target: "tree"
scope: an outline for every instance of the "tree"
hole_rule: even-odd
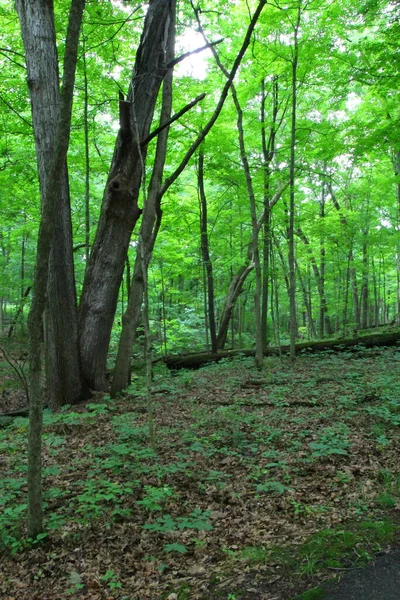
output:
[[[150,5],[146,15],[140,43],[136,54],[136,58],[127,98],[120,97],[119,132],[115,146],[113,158],[104,193],[100,219],[85,276],[79,310],[80,350],[82,370],[86,381],[92,389],[103,390],[107,388],[106,365],[109,343],[127,251],[132,232],[141,214],[138,203],[147,151],[147,142],[159,89],[168,69],[165,53],[169,32],[168,23],[171,18],[174,4],[169,0],[154,0]]]
[[[43,531],[42,508],[41,463],[42,404],[41,373],[42,318],[45,310],[51,252],[55,244],[56,223],[58,203],[64,182],[63,175],[69,142],[75,74],[78,50],[79,36],[85,0],[72,0],[70,10],[64,60],[63,83],[59,107],[56,113],[56,127],[49,173],[45,186],[42,201],[42,214],[38,238],[32,300],[28,323],[29,329],[29,357],[30,369],[29,386],[30,392],[28,454],[28,536],[34,538]],[[36,2],[36,8],[40,6],[42,10],[32,14],[28,11],[30,3],[21,1],[18,6],[22,29],[39,27],[45,10],[49,7],[47,2]],[[43,30],[44,40],[53,32],[51,26],[54,22],[51,17],[46,23],[50,27],[49,31]],[[35,85],[35,79],[29,85]],[[52,58],[51,51],[48,59]]]
[[[48,301],[46,305],[46,325],[45,329],[46,369],[48,385],[48,404],[53,407],[80,401],[85,391],[80,372],[74,268],[72,249],[72,233],[68,173],[66,161],[62,169],[60,192],[57,202],[54,239],[58,241],[52,245],[50,260],[48,288]],[[17,0],[16,5],[18,12],[24,44],[27,67],[27,79],[31,102],[34,134],[42,203],[49,178],[53,156],[60,99],[58,57],[54,21],[53,3],[44,1],[32,2]]]

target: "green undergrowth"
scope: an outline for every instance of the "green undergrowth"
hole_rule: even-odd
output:
[[[55,414],[45,410],[43,440],[43,494],[46,532],[39,540],[26,539],[27,419],[17,418],[0,430],[0,453],[3,464],[3,477],[0,481],[0,549],[4,555],[20,553],[43,542],[75,546],[92,531],[97,536],[123,536],[120,531],[141,540],[140,560],[151,566],[161,581],[171,572],[204,560],[210,589],[219,588],[219,574],[226,578],[242,564],[251,572],[262,565],[272,580],[277,570],[309,587],[321,572],[365,564],[378,550],[398,538],[397,508],[400,504],[400,470],[398,465],[400,412],[399,354],[393,349],[355,359],[352,353],[301,355],[294,367],[284,360],[267,359],[263,371],[254,371],[252,359],[226,361],[195,371],[155,374],[153,406],[156,424],[156,446],[150,441],[145,392],[138,379],[124,397],[113,401],[107,394],[79,407],[65,407]],[[114,569],[102,582],[115,592],[124,589],[124,577]],[[167,594],[177,593],[178,600],[190,596],[192,584],[186,583],[178,594],[174,587],[166,586]],[[318,591],[307,590],[300,599],[318,598]],[[84,575],[78,576],[73,586],[86,586]],[[231,588],[239,600],[247,598]]]

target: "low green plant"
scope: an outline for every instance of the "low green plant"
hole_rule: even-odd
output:
[[[105,574],[104,575],[100,577],[101,581],[105,582],[110,590],[113,591],[117,590],[122,588],[122,584],[119,580],[119,576],[116,574],[114,570],[107,570]]]
[[[164,510],[168,499],[175,498],[176,494],[174,490],[167,485],[161,487],[145,486],[145,492],[142,500],[137,501],[137,504],[144,507],[147,511],[160,511]]]

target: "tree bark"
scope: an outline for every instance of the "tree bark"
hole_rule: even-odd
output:
[[[51,250],[57,231],[56,224],[59,206],[59,198],[63,188],[65,163],[69,142],[75,74],[80,29],[85,0],[72,0],[69,18],[64,61],[64,68],[62,92],[56,114],[56,129],[52,149],[52,158],[42,201],[42,212],[38,238],[32,300],[28,321],[29,339],[29,362],[30,366],[29,383],[30,404],[29,409],[30,422],[28,438],[28,536],[34,538],[43,531],[42,504],[41,457],[42,411],[41,370],[42,321],[46,303],[46,293],[48,286],[49,267],[51,263]],[[30,9],[38,9],[40,4],[43,10],[49,9],[50,3],[45,1],[32,3],[18,0],[17,5],[22,27],[33,27],[33,31],[41,27],[40,13],[30,12]],[[46,34],[42,40],[44,44],[47,39]],[[31,80],[30,85],[36,85]]]
[[[61,167],[60,193],[57,199],[55,229],[56,243],[52,245],[48,281],[48,300],[46,306],[46,373],[49,406],[54,407],[79,401],[84,393],[80,372],[77,319],[77,311],[72,242],[72,233],[67,166],[66,162]],[[60,99],[58,60],[54,22],[53,3],[45,0],[34,2],[27,0],[17,0],[16,5],[20,21],[27,66],[27,78],[30,96],[42,203],[48,182],[53,156]]]
[[[294,28],[294,43],[292,63],[292,95],[291,128],[290,163],[289,169],[290,177],[289,210],[288,241],[288,252],[289,282],[290,286],[289,291],[290,321],[290,358],[294,362],[296,354],[296,341],[298,329],[296,310],[296,282],[295,259],[294,227],[295,217],[295,173],[296,139],[296,122],[297,100],[297,72],[299,56],[299,50],[298,37],[300,25],[301,13],[301,0],[298,0],[297,14],[296,21]]]
[[[104,194],[100,218],[88,266],[86,271],[79,311],[80,347],[82,367],[85,378],[92,389],[103,390],[107,388],[106,365],[109,343],[128,246],[133,229],[141,214],[138,202],[147,149],[143,142],[148,138],[159,88],[167,71],[165,53],[168,36],[172,5],[171,0],[153,0],[148,9],[134,67],[132,79],[126,102],[120,97],[120,129],[118,134],[112,162]]]
[[[243,290],[243,286],[248,276],[254,268],[253,251],[253,246],[250,242],[247,247],[246,258],[244,263],[235,274],[230,282],[223,309],[219,324],[217,339],[218,350],[222,350],[226,342],[229,325],[234,309],[236,302]],[[272,198],[269,204],[269,213],[278,201],[285,190],[288,186],[288,183],[282,185]],[[264,210],[259,219],[257,225],[259,232],[264,222]]]
[[[262,283],[261,318],[261,334],[263,351],[265,351],[268,345],[268,315],[269,269],[271,241],[271,234],[270,230],[271,222],[270,200],[271,192],[271,179],[272,169],[271,165],[275,152],[275,142],[277,130],[278,102],[278,77],[274,77],[272,84],[272,114],[268,140],[267,142],[265,127],[266,123],[265,104],[266,104],[265,81],[263,78],[262,83],[261,120],[262,127],[261,132],[263,159],[264,185],[263,196],[264,213],[263,232],[263,260]]]
[[[208,224],[207,205],[207,201],[205,193],[204,180],[204,152],[202,146],[199,153],[198,168],[198,188],[200,200],[200,224],[201,246],[202,258],[206,271],[206,289],[208,316],[208,322],[210,334],[212,353],[217,352],[217,340],[215,314],[214,301],[214,287],[213,268],[209,252]]]
[[[128,306],[122,318],[122,328],[111,388],[111,394],[114,396],[126,388],[130,381],[131,359],[132,346],[134,341],[141,311],[144,287],[144,268],[146,275],[162,218],[160,191],[166,155],[169,127],[166,127],[158,134],[156,152],[150,184],[144,208],[131,286],[129,290]],[[162,105],[160,123],[164,123],[170,118],[172,106],[172,92],[173,70],[170,68],[164,79]],[[175,3],[171,2],[171,9],[165,61],[168,65],[172,60],[174,54],[175,38]],[[146,265],[142,264],[144,258]]]

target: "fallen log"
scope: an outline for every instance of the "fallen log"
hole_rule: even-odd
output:
[[[296,353],[305,352],[311,353],[330,350],[337,352],[348,350],[356,352],[364,348],[388,346],[395,346],[400,340],[400,329],[394,332],[377,334],[370,334],[353,338],[335,339],[303,342],[296,344]],[[202,352],[183,355],[169,355],[164,357],[163,361],[170,370],[177,370],[185,368],[190,369],[196,369],[200,367],[213,362],[217,362],[223,359],[240,356],[251,357],[255,355],[255,349],[245,349],[241,350],[232,350],[220,351],[217,353]],[[275,356],[279,355],[279,351],[278,347],[269,347],[264,354],[266,356]],[[289,353],[289,346],[285,345],[280,347],[280,352],[284,354]]]

